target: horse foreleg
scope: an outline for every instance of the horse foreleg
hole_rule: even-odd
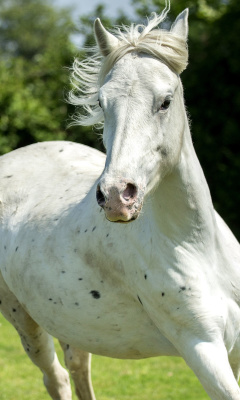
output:
[[[239,381],[240,375],[240,340],[238,339],[235,343],[235,344],[228,358],[229,358],[229,362],[231,366],[233,373],[237,382]]]
[[[62,342],[60,343],[64,352],[65,360],[66,365],[70,372],[75,385],[76,393],[80,400],[95,400],[95,397],[92,385],[91,378],[91,355],[87,352],[80,350]]]
[[[55,351],[52,337],[36,324],[23,308],[16,298],[8,289],[4,282],[0,278],[0,287],[1,301],[0,308],[3,315],[16,329],[21,339],[24,348],[27,354],[36,366],[37,365],[43,373],[44,384],[53,400],[72,400],[71,390],[68,373],[60,364]]]
[[[240,390],[235,378],[239,377],[234,375],[234,374],[229,363],[227,352],[223,344],[220,340],[215,343],[201,341],[196,339],[191,341],[191,339],[182,344],[181,351],[185,351],[184,358],[187,363],[195,373],[212,400],[240,400]],[[238,375],[238,370],[236,369],[235,373]]]

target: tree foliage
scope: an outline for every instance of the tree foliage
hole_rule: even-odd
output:
[[[94,128],[76,127],[66,130],[67,118],[74,111],[63,98],[68,90],[69,71],[63,67],[71,65],[74,57],[78,52],[71,39],[72,33],[81,33],[84,37],[86,45],[92,46],[94,42],[92,27],[95,18],[100,17],[107,28],[132,22],[142,22],[154,11],[160,13],[165,4],[165,0],[132,0],[135,13],[135,21],[130,21],[123,11],[114,19],[108,17],[106,8],[101,4],[89,14],[80,18],[76,27],[73,23],[69,11],[54,9],[47,0],[0,0],[0,74],[1,80],[0,103],[0,153],[37,141],[63,139],[75,140],[101,149],[101,142]],[[187,109],[190,117],[194,144],[209,183],[215,206],[236,234],[240,238],[238,203],[240,199],[239,181],[240,161],[238,154],[239,142],[238,113],[240,102],[240,92],[238,88],[238,80],[240,45],[240,27],[239,23],[240,11],[240,4],[238,0],[171,0],[171,17],[172,21],[184,8],[189,7],[189,50],[190,56],[188,69],[182,74]]]
[[[190,59],[189,67],[183,75],[183,82],[185,89],[185,96],[192,122],[193,140],[210,187],[215,207],[234,231],[236,235],[240,238],[240,213],[237,206],[240,201],[240,185],[239,176],[240,170],[239,147],[240,142],[238,113],[240,102],[238,73],[240,66],[239,56],[240,52],[240,43],[238,39],[240,34],[239,18],[240,14],[240,3],[236,1],[230,1],[221,16],[213,20],[209,20],[203,25],[202,20],[198,32],[194,35],[190,35],[189,43]]]
[[[63,91],[68,81],[68,73],[63,67],[70,64],[75,50],[70,40],[70,35],[75,29],[68,11],[57,11],[41,0],[8,0],[0,3],[0,74],[1,78],[0,107],[1,116],[0,125],[0,152],[2,153],[36,141],[66,138],[65,124],[67,109],[67,105],[64,101]]]

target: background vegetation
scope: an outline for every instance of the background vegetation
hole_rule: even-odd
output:
[[[65,100],[69,85],[69,72],[65,67],[70,67],[75,55],[84,56],[76,47],[71,39],[73,34],[82,34],[86,45],[93,44],[92,23],[96,16],[100,16],[106,27],[128,22],[128,16],[122,11],[115,20],[108,18],[106,9],[100,4],[90,15],[80,16],[77,23],[73,23],[70,11],[66,9],[61,10],[54,8],[49,0],[0,0],[0,154],[37,141],[64,139],[78,141],[102,149],[102,145],[94,128],[74,127],[66,130],[68,117],[73,113],[73,109]],[[240,68],[239,56],[240,52],[240,2],[236,0],[172,0],[170,16],[172,20],[187,6],[190,11],[190,26],[189,41],[190,61],[188,69],[182,74],[187,107],[191,121],[194,144],[208,181],[216,208],[230,226],[238,238],[240,238],[239,215],[240,192],[239,123],[240,94],[238,77]],[[164,0],[132,0],[135,11],[135,22],[142,22],[153,10],[159,12],[164,8]]]

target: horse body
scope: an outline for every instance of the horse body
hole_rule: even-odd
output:
[[[182,86],[177,71],[183,64],[187,31],[187,13],[183,12],[172,27],[171,34],[180,46],[176,56],[183,55],[175,64],[175,72],[152,52],[131,49],[120,56],[121,44],[118,39],[105,31],[98,20],[95,25],[96,38],[104,57],[115,60],[106,73],[94,100],[94,108],[99,98],[101,110],[93,111],[90,115],[104,116],[105,122],[103,138],[107,156],[81,145],[60,142],[36,144],[2,157],[0,167],[1,180],[0,207],[1,228],[0,261],[2,277],[1,286],[1,310],[19,332],[24,346],[30,357],[43,370],[45,383],[53,399],[69,400],[71,396],[67,376],[58,363],[47,332],[60,340],[65,353],[66,363],[72,373],[79,399],[93,400],[94,396],[90,382],[88,352],[119,358],[140,358],[162,355],[181,355],[195,373],[212,399],[219,400],[240,400],[240,392],[236,381],[240,371],[240,328],[239,245],[226,225],[214,210],[208,187],[193,147],[183,100]],[[135,35],[132,43],[137,46]]]
[[[8,196],[3,203],[8,204],[6,212],[3,207],[1,236],[3,237],[1,255],[2,274],[7,285],[34,320],[48,332],[62,341],[91,352],[107,356],[123,358],[137,358],[176,353],[170,344],[160,333],[143,309],[127,278],[128,270],[137,272],[136,266],[147,262],[139,255],[139,248],[127,249],[133,233],[130,225],[123,242],[119,243],[119,234],[106,220],[95,200],[96,181],[103,168],[105,159],[104,155],[85,146],[62,142],[35,144],[3,157],[1,172],[3,185],[3,197]],[[18,172],[22,159],[25,164],[27,176],[29,167],[34,161],[34,169],[30,178],[24,177],[24,165],[21,165],[22,174]],[[84,183],[84,173],[88,169],[87,179]],[[127,256],[121,257],[125,250]],[[22,182],[27,182],[23,189]],[[125,227],[119,227],[123,232]],[[93,327],[89,333],[89,326]]]

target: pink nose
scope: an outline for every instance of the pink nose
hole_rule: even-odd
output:
[[[138,190],[136,185],[132,183],[128,183],[122,179],[121,183],[117,184],[113,186],[101,188],[100,183],[98,186],[96,195],[98,204],[105,210],[106,218],[112,222],[128,222],[137,218],[139,212],[141,207],[138,206]]]

